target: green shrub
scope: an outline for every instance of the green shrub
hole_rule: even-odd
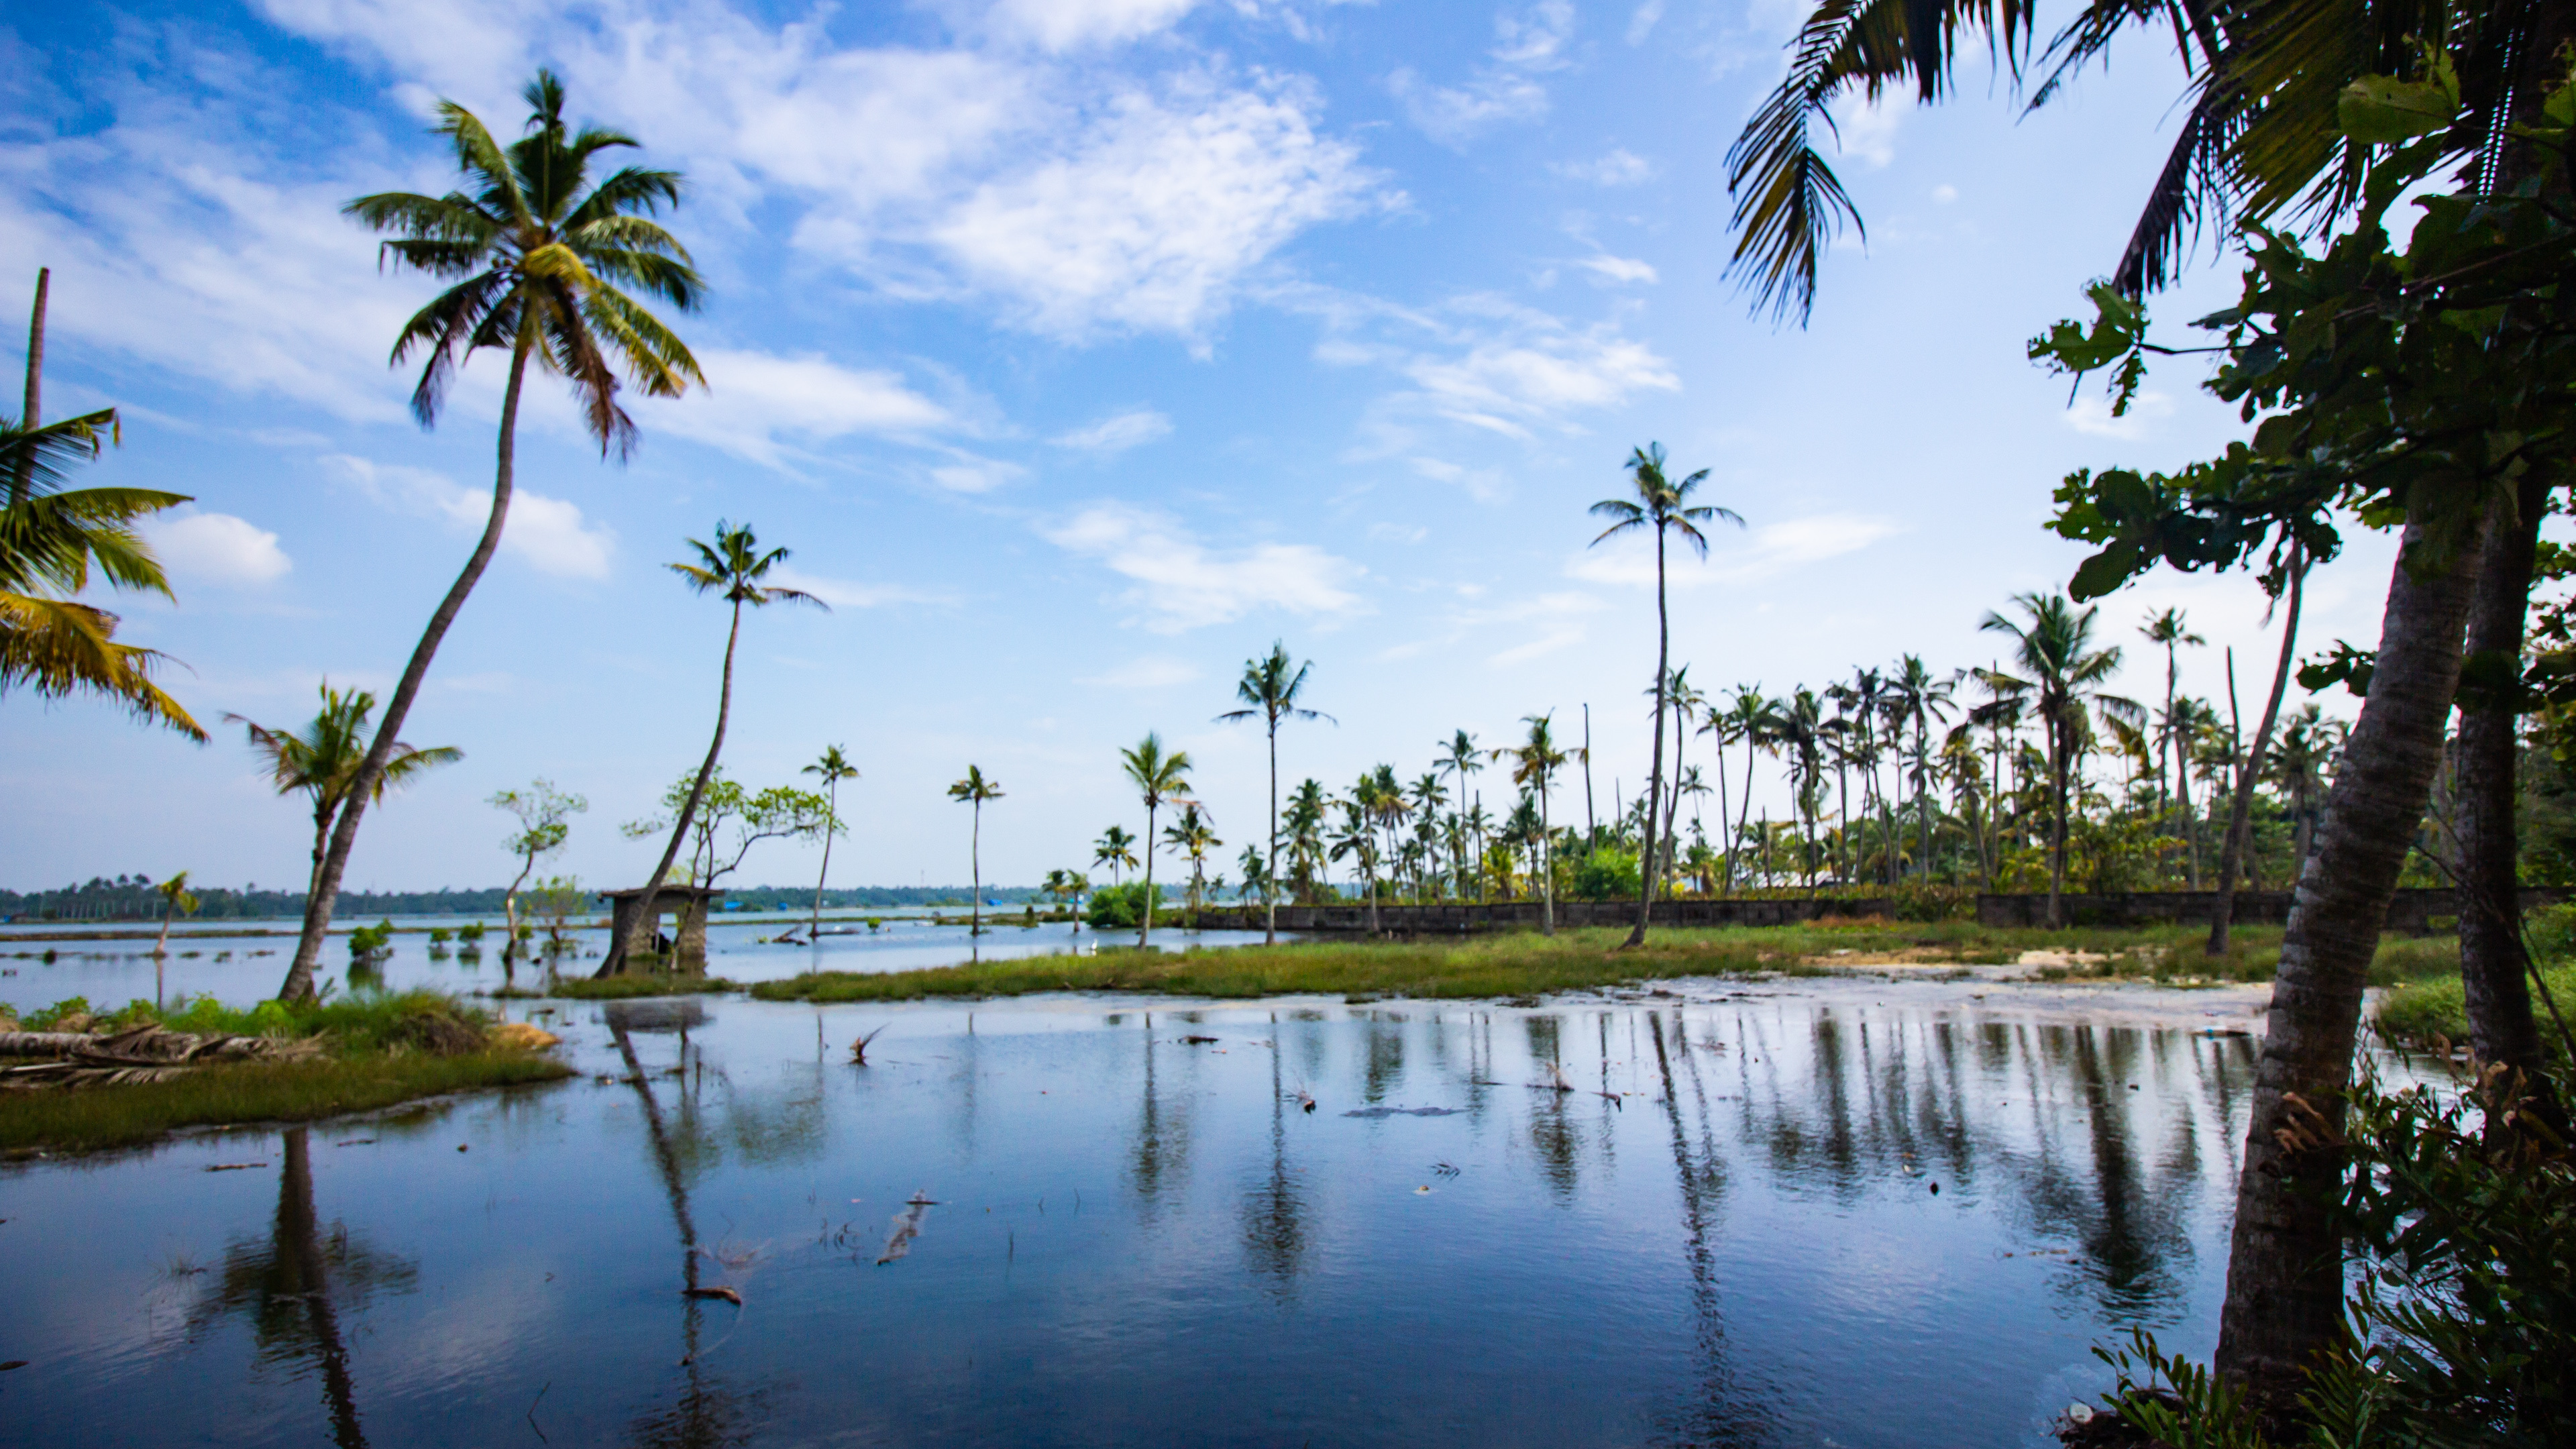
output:
[[[1898,920],[1929,922],[1976,919],[1976,891],[1974,887],[1941,885],[1920,881],[1905,881],[1888,892],[1891,908]]]
[[[1571,895],[1582,900],[1636,899],[1640,891],[1640,873],[1637,855],[1612,847],[1601,847],[1591,852],[1574,868]]]
[[[1100,929],[1133,929],[1141,926],[1147,889],[1142,881],[1100,888],[1094,891],[1086,915],[1088,924]]]
[[[485,924],[479,921],[474,921],[457,928],[456,937],[460,944],[470,947],[478,946],[485,933]]]
[[[389,920],[383,920],[376,926],[355,928],[350,934],[348,942],[353,968],[372,966],[388,955],[394,930]]]

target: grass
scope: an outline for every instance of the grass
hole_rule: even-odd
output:
[[[167,1082],[75,1090],[21,1092],[0,1096],[0,1152],[99,1150],[150,1142],[182,1127],[311,1120],[386,1107],[418,1098],[462,1090],[545,1082],[572,1075],[570,1068],[548,1056],[520,1051],[484,1051],[444,1057],[418,1053],[365,1055],[299,1063],[245,1063],[202,1068]]]
[[[0,1152],[92,1150],[149,1141],[184,1127],[322,1118],[470,1088],[519,1085],[570,1076],[570,1068],[545,1054],[480,1046],[489,1015],[443,994],[418,991],[360,993],[296,1007],[269,1000],[249,1008],[226,1007],[211,997],[183,998],[164,1008],[139,1000],[113,1011],[95,1011],[77,996],[30,1014],[19,1025],[25,1029],[113,1031],[153,1021],[178,1032],[322,1039],[325,1056],[301,1062],[243,1062],[197,1068],[165,1082],[0,1093]]]
[[[1770,928],[1667,929],[1654,932],[1640,951],[1616,950],[1625,933],[1615,928],[1569,929],[1552,938],[1525,931],[1436,941],[1317,941],[1162,953],[1110,948],[1088,957],[1036,957],[891,973],[813,973],[750,987],[754,998],[824,1002],[994,997],[1046,992],[1152,993],[1238,999],[1287,994],[1329,994],[1347,997],[1514,998],[1674,977],[1772,974],[1807,975],[1899,965],[1928,967],[2015,963],[2030,949],[2068,952],[2068,966],[2042,969],[2062,979],[2144,979],[2173,984],[2268,980],[2278,959],[2280,929],[2251,927],[2233,932],[2229,955],[2214,961],[2201,954],[2206,931],[2193,928],[2031,930],[1988,928],[1965,922],[1911,923],[1859,921]],[[2381,953],[2390,977],[2458,969],[2455,942],[2390,938]]]
[[[2463,987],[2455,966],[2449,977],[2397,984],[2381,998],[2374,1020],[2384,1035],[2402,1044],[2422,1048],[2432,1048],[2437,1037],[2462,1046],[2469,1041]],[[2543,977],[2560,1010],[2576,1022],[2576,961],[2543,968]],[[2563,1065],[2567,1060],[2565,1046],[2547,1009],[2534,992],[2533,1008],[2545,1049],[2552,1058]]]

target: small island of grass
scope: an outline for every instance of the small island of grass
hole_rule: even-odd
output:
[[[553,1039],[528,1027],[498,1025],[487,1013],[436,992],[372,993],[297,1006],[272,1001],[241,1010],[199,997],[164,1009],[139,1001],[114,1012],[95,1013],[78,997],[18,1020],[0,1012],[0,1043],[10,1054],[0,1065],[0,1110],[0,1154],[89,1151],[148,1143],[183,1128],[316,1120],[469,1089],[530,1085],[568,1077],[572,1069],[543,1050]],[[201,1053],[194,1059],[133,1068],[116,1066],[120,1042],[154,1045],[174,1057],[170,1033]]]

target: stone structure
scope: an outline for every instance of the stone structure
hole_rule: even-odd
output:
[[[710,902],[725,892],[709,888],[665,883],[654,896],[648,939],[657,944],[661,935],[663,917],[676,914],[680,921],[664,966],[689,974],[703,974],[706,960],[706,935]],[[638,889],[600,892],[600,898],[612,904],[612,940],[626,939],[638,920],[645,891]]]

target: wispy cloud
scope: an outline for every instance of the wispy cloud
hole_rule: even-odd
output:
[[[274,582],[291,571],[293,562],[279,546],[279,536],[231,514],[185,510],[145,522],[142,531],[173,580],[239,587],[260,587]]]
[[[502,549],[542,572],[558,577],[596,580],[608,577],[615,537],[604,525],[590,524],[576,504],[521,488],[514,491]],[[366,496],[395,512],[441,520],[453,533],[472,534],[486,525],[491,495],[462,486],[436,470],[380,463],[341,453],[322,458],[325,469]]]
[[[1050,440],[1057,446],[1083,451],[1112,455],[1158,440],[1171,434],[1174,426],[1166,415],[1150,409],[1136,409],[1113,415],[1091,425],[1063,433]]]
[[[835,608],[867,609],[902,603],[943,604],[953,601],[950,595],[892,584],[855,582],[809,573],[785,563],[773,567],[769,578],[777,585],[800,590]]]
[[[1575,16],[1568,0],[1544,0],[1525,11],[1505,11],[1495,18],[1496,42],[1488,53],[1490,62],[1458,85],[1436,85],[1408,66],[1389,74],[1388,87],[1417,127],[1441,144],[1458,148],[1493,125],[1545,115],[1550,105],[1548,90],[1533,77],[1562,67]]]
[[[1121,689],[1151,689],[1166,688],[1196,681],[1202,677],[1201,671],[1186,662],[1165,656],[1143,656],[1098,674],[1078,678],[1077,682],[1093,686]]]
[[[1308,545],[1265,543],[1230,549],[1210,548],[1168,515],[1106,501],[1086,508],[1060,527],[1042,531],[1050,541],[1072,553],[1092,559],[1133,582],[1123,599],[1138,611],[1136,621],[1155,632],[1170,633],[1231,621],[1255,610],[1273,609],[1308,617],[1337,617],[1358,611],[1362,602],[1349,588],[1364,572],[1358,565]]]
[[[1656,173],[1651,163],[1623,148],[1614,148],[1603,156],[1590,161],[1550,163],[1549,169],[1557,175],[1606,187],[1633,185],[1649,179]]]
[[[1758,582],[1855,552],[1902,531],[1896,520],[1875,515],[1830,512],[1755,526],[1747,536],[1724,524],[1704,529],[1711,543],[1710,557],[1705,563],[1686,551],[1668,550],[1666,584],[1674,589],[1693,589],[1713,584]],[[1573,556],[1564,568],[1567,575],[1590,582],[1633,587],[1652,587],[1657,579],[1651,537],[1634,531]]]

